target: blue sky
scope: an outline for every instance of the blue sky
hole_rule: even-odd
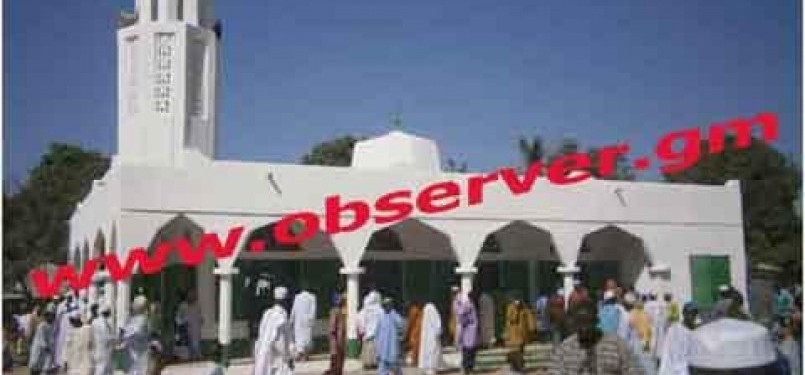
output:
[[[444,156],[467,162],[472,170],[483,171],[519,163],[515,146],[517,137],[539,135],[552,141],[571,136],[588,146],[630,141],[636,156],[648,153],[664,132],[772,110],[781,116],[781,138],[776,145],[786,153],[801,155],[801,2],[792,0],[627,1],[447,0],[379,1],[229,0],[216,3],[216,13],[223,23],[218,158],[295,163],[315,143],[346,134],[376,136],[390,130],[389,114],[401,108],[405,130],[437,140]],[[70,142],[111,154],[116,151],[116,11],[133,8],[134,0],[95,1],[6,1],[4,13],[4,179],[22,180],[51,142]],[[657,179],[657,172],[646,172],[640,178]]]

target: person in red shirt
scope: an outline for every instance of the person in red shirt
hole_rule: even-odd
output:
[[[574,288],[570,295],[568,299],[568,310],[572,309],[575,306],[583,301],[589,301],[590,299],[587,289],[583,286],[579,280],[574,280]]]

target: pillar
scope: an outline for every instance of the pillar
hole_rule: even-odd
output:
[[[557,268],[557,272],[563,275],[563,287],[565,302],[565,309],[567,309],[570,295],[574,287],[575,274],[581,270],[573,264],[569,266],[561,266]]]
[[[469,294],[472,291],[473,279],[474,274],[478,272],[476,267],[468,266],[470,267],[458,267],[454,270],[460,277],[460,284],[461,292]]]
[[[213,273],[219,276],[219,305],[218,328],[218,340],[221,346],[220,361],[225,368],[229,366],[229,346],[231,342],[232,320],[232,311],[233,277],[238,273],[238,269],[233,267],[220,267],[214,269]]]
[[[117,327],[116,331],[124,326],[129,314],[130,306],[130,280],[120,280],[117,284],[118,294],[117,292],[116,310],[115,312]]]
[[[357,333],[357,319],[359,299],[359,277],[365,270],[360,267],[344,267],[340,269],[340,273],[346,276],[346,289],[347,299],[346,303],[347,311],[347,358],[359,358],[360,346]]]

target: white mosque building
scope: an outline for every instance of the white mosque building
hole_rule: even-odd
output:
[[[211,256],[199,267],[187,267],[175,261],[161,273],[101,284],[87,291],[91,300],[113,301],[117,326],[126,319],[132,297],[140,289],[159,302],[168,323],[180,293],[196,290],[204,318],[203,337],[226,345],[249,337],[249,322],[269,300],[255,294],[256,280],[311,290],[318,296],[320,318],[326,316],[331,294],[342,287],[347,295],[349,339],[356,339],[355,317],[361,295],[371,286],[400,300],[434,301],[444,314],[451,285],[499,293],[517,289],[530,298],[538,293],[554,293],[560,286],[568,293],[575,278],[594,288],[610,276],[641,291],[671,292],[680,301],[693,299],[704,305],[712,303],[719,284],[731,284],[745,294],[747,282],[740,186],[736,180],[721,186],[594,180],[566,186],[555,186],[540,178],[528,194],[513,196],[502,184],[486,186],[484,204],[461,207],[441,214],[424,214],[415,210],[408,219],[383,226],[367,225],[355,231],[330,236],[322,232],[298,246],[277,245],[270,229],[285,215],[303,210],[322,213],[324,198],[337,193],[344,199],[369,201],[396,189],[418,190],[436,181],[454,181],[465,187],[470,174],[443,172],[437,145],[429,139],[397,131],[358,143],[350,168],[224,160],[216,159],[217,109],[220,30],[212,12],[211,0],[137,0],[135,12],[121,17],[118,38],[118,150],[106,175],[95,182],[70,219],[70,258],[74,265],[115,250],[123,260],[126,250],[184,236],[196,242],[204,232],[225,235],[231,227],[246,227],[234,256],[216,260]],[[257,237],[265,240],[269,248],[259,253],[249,252],[247,244]]]

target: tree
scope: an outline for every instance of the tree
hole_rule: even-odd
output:
[[[6,214],[3,219],[4,231],[3,252],[4,272],[3,276],[5,281],[17,281],[26,276],[29,270],[46,262],[55,262],[62,263],[66,260],[69,230],[68,221],[77,203],[89,192],[93,180],[101,178],[108,168],[110,162],[109,158],[97,152],[84,150],[80,147],[66,144],[51,144],[47,152],[41,159],[39,164],[30,171],[28,178],[14,194],[4,192],[3,201]]]
[[[798,278],[801,273],[802,260],[801,237],[801,219],[797,212],[796,204],[801,188],[801,172],[792,159],[786,156],[762,141],[754,139],[748,148],[738,149],[734,147],[734,137],[727,137],[725,151],[709,155],[707,141],[702,141],[700,147],[701,157],[696,165],[681,172],[664,175],[666,181],[721,185],[730,180],[740,180],[741,184],[744,232],[748,255],[752,264],[766,263],[784,268],[786,276]]]
[[[591,160],[591,172],[595,178],[606,180],[616,180],[631,181],[635,180],[635,175],[627,157],[623,154],[618,154],[615,160],[615,166],[614,173],[610,176],[602,176],[599,169],[600,160],[599,159],[599,148],[590,148],[587,152]]]
[[[311,165],[340,166],[350,166],[352,161],[352,156],[355,144],[359,141],[365,139],[365,137],[355,137],[351,135],[347,135],[342,137],[320,143],[314,146],[309,153],[305,154],[301,159],[302,164]]]
[[[519,151],[523,162],[523,167],[528,168],[532,163],[543,161],[545,156],[545,152],[542,138],[536,135],[531,142],[525,137],[520,137],[518,144]]]
[[[539,137],[534,137],[532,141],[528,141],[525,137],[521,137],[518,143],[519,149],[525,168],[538,161],[543,161],[543,172],[560,156],[579,153],[581,148],[579,142],[571,138],[566,138],[562,140],[556,150],[550,153],[546,152],[543,144],[543,140]],[[590,171],[595,178],[610,180],[634,180],[635,176],[626,156],[622,154],[618,155],[615,161],[615,172],[610,176],[602,176],[599,170],[599,148],[593,147],[587,150],[591,163]]]

